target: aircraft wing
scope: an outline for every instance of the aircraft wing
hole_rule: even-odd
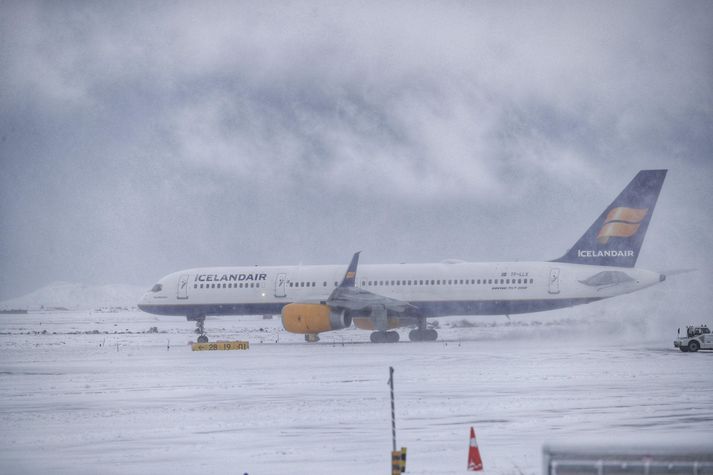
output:
[[[413,305],[405,301],[380,295],[355,286],[356,271],[360,252],[356,252],[353,257],[342,282],[338,287],[334,289],[326,303],[330,306],[348,309],[353,311],[357,310],[372,309],[378,307],[400,313],[404,312],[408,309],[416,309]]]
[[[330,306],[354,310],[359,310],[382,306],[388,310],[394,311],[400,313],[405,311],[409,308],[416,308],[408,302],[383,296],[360,288],[352,287],[338,287],[332,293],[326,303]]]

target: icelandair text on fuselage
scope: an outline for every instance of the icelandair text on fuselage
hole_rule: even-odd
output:
[[[197,274],[194,281],[201,282],[225,282],[248,281],[262,281],[267,280],[267,274],[263,273],[258,274],[250,273],[243,273],[239,274]]]
[[[577,250],[577,257],[634,257],[634,250],[623,250],[625,251],[617,250]]]

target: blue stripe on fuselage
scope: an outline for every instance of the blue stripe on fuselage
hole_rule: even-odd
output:
[[[410,302],[417,308],[414,313],[428,317],[433,317],[455,315],[508,315],[524,313],[531,313],[568,307],[594,302],[602,298],[578,298],[576,299],[519,300],[459,301]],[[138,305],[145,312],[162,315],[190,316],[197,315],[251,315],[280,314],[286,303],[281,303],[216,304],[208,304],[194,305],[188,304],[166,305]]]

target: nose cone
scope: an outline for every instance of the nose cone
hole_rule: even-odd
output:
[[[138,308],[143,311],[146,311],[146,307],[148,300],[148,296],[149,292],[145,292],[142,296],[138,302],[137,305]]]
[[[142,296],[138,302],[137,307],[144,312],[153,313],[152,310],[155,306],[156,300],[155,302],[156,293],[152,291],[146,291]]]

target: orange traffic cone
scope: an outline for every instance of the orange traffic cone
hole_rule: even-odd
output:
[[[470,432],[470,440],[468,456],[468,471],[479,471],[483,470],[483,466],[475,434],[473,427],[471,427]]]

